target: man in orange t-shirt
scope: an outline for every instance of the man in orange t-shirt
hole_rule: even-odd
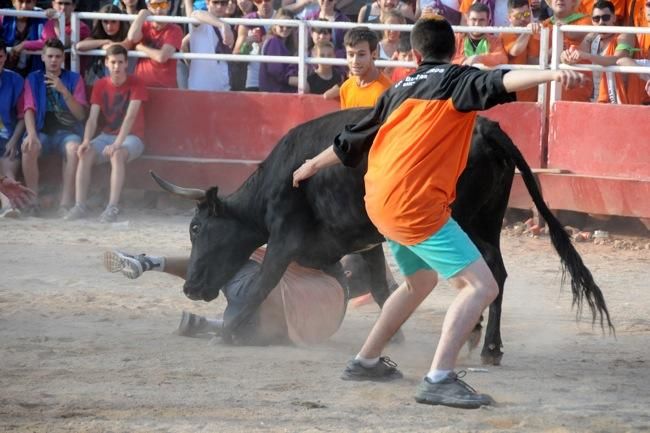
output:
[[[293,173],[293,184],[295,188],[322,169],[341,163],[350,166],[359,166],[367,152],[367,171],[364,179],[366,209],[372,222],[385,237],[396,261],[405,277],[405,283],[392,293],[384,305],[378,319],[358,355],[347,364],[341,379],[361,381],[389,381],[403,377],[395,363],[381,354],[390,339],[438,283],[438,273],[461,290],[446,313],[439,342],[429,372],[417,388],[415,398],[418,403],[466,408],[476,408],[493,403],[491,397],[476,392],[453,372],[459,352],[485,308],[495,299],[499,291],[493,276],[475,245],[452,218],[450,207],[455,198],[457,180],[466,166],[477,111],[514,100],[512,93],[553,80],[570,87],[582,82],[582,75],[574,71],[483,71],[476,68],[449,63],[455,51],[455,37],[450,24],[440,16],[418,20],[411,33],[411,43],[418,68],[416,72],[386,91],[369,114],[355,125],[348,125],[334,140],[334,144],[312,159],[308,160]]]
[[[456,50],[451,63],[466,65],[481,64],[487,66],[494,66],[508,63],[508,58],[499,37],[478,32],[473,32],[469,33],[460,33],[455,35],[455,40]],[[476,3],[470,6],[467,22],[469,27],[483,27],[488,25],[490,11],[488,7],[481,3]]]
[[[508,64],[538,64],[540,52],[540,37],[539,32],[541,27],[539,23],[531,22],[532,16],[532,12],[528,0],[509,0],[509,5],[508,18],[512,27],[526,27],[533,32],[530,34],[501,33],[501,40],[508,57]],[[538,96],[538,89],[532,88],[517,92],[517,101],[537,102]]]
[[[148,16],[167,16],[171,5],[170,0],[148,0],[147,5],[148,9],[141,10],[129,29],[127,39],[134,44],[135,50],[144,52],[149,58],[140,58],[136,67],[134,75],[147,87],[177,88],[176,68],[176,60],[170,57],[181,48],[183,33],[179,25],[173,23],[155,22],[145,21]]]
[[[377,52],[378,39],[377,34],[366,27],[356,27],[351,29],[345,34],[344,41],[348,66],[350,70],[350,76],[341,86],[339,94],[340,98],[340,104],[342,109],[357,107],[372,107],[384,91],[392,85],[391,80],[387,77],[375,66],[374,62]]]

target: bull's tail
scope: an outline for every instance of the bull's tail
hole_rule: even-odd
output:
[[[530,168],[519,150],[508,136],[499,128],[493,128],[498,136],[496,141],[507,155],[511,157],[519,171],[530,195],[539,212],[546,221],[552,244],[561,258],[562,268],[562,282],[565,282],[567,270],[571,278],[571,287],[573,298],[572,306],[576,306],[576,315],[580,317],[585,301],[592,313],[592,324],[598,319],[603,330],[605,319],[611,332],[615,331],[601,290],[595,282],[591,273],[574,247],[569,236],[561,224],[546,205]]]

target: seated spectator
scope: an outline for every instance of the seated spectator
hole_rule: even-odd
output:
[[[249,26],[239,25],[237,32],[237,37],[233,51],[233,53],[240,54],[244,54],[259,55],[267,32],[265,26]],[[247,66],[245,88],[246,91],[259,91],[260,82],[259,84],[260,62],[248,62]],[[271,0],[255,0],[256,12],[247,13],[243,18],[262,19],[269,19],[273,16],[274,12],[273,6]]]
[[[321,42],[332,42],[332,29],[329,28],[311,27],[310,33],[311,37],[309,43],[309,49],[313,49],[315,46]],[[323,21],[319,19],[318,21]]]
[[[281,8],[291,13],[298,19],[302,20],[311,19],[310,16],[317,12],[319,8],[319,4],[318,0],[282,0],[281,4]],[[333,2],[335,0],[330,0]]]
[[[290,81],[290,77],[297,77],[297,65],[293,64],[277,63],[262,63],[260,67],[259,82],[260,91],[271,92],[290,93],[296,91],[296,82]],[[273,25],[268,36],[263,44],[262,50],[262,54],[268,56],[295,56],[297,53],[297,42],[294,31],[295,27],[280,25]],[[280,8],[274,15],[274,19],[290,20],[294,18],[293,14]]]
[[[622,57],[631,57],[634,51],[635,39],[633,34],[621,34],[592,32],[586,35],[579,47],[571,46],[561,54],[561,61],[566,64],[590,63],[605,66],[611,66],[616,65],[617,60]],[[604,102],[609,98],[611,103],[628,103],[624,90],[628,76],[608,72],[606,73],[596,73],[593,78],[593,92],[591,100]],[[593,26],[597,27],[606,26],[612,26],[616,24],[615,5],[607,0],[598,0],[594,5],[591,17]]]
[[[127,74],[127,51],[122,45],[114,44],[107,48],[106,63],[110,75],[97,81],[92,92],[90,113],[86,124],[83,141],[78,149],[79,163],[76,174],[76,186],[75,205],[63,218],[67,220],[74,220],[86,217],[88,213],[86,203],[91,177],[92,167],[96,164],[111,162],[110,193],[108,205],[100,217],[100,223],[110,223],[116,221],[120,211],[118,205],[125,178],[126,164],[141,155],[144,149],[143,139],[144,135],[144,118],[142,102],[147,100],[147,91],[139,79]],[[95,136],[98,125],[104,125],[100,134]]]
[[[385,30],[382,32],[383,36],[378,45],[378,58],[384,60],[388,60],[392,59],[394,54],[397,50],[400,40],[401,33],[397,30]],[[400,12],[395,10],[391,10],[383,14],[382,20],[382,24],[395,25],[399,25],[406,24],[406,20]],[[385,71],[389,76],[392,71]]]
[[[132,47],[127,38],[129,27],[129,22],[109,19],[99,19],[94,22],[91,34],[89,37],[77,43],[76,47],[77,51],[83,52],[98,49],[105,49],[110,45],[114,43],[121,43],[128,49]],[[108,75],[105,66],[103,57],[96,56],[92,59],[85,71],[84,77],[87,85],[92,85],[96,80]],[[119,8],[113,5],[105,5],[98,11],[101,13],[121,14],[122,12]],[[129,63],[130,73],[134,70],[137,60],[136,58],[132,58],[132,62]]]
[[[399,11],[409,23],[413,23],[415,20],[415,15],[413,9],[407,4],[398,0],[376,0],[368,2],[360,9],[357,22],[362,23],[371,23],[378,24],[382,22],[382,16],[386,11],[393,10]]]
[[[477,32],[472,32],[468,33],[457,33],[455,38],[456,50],[452,63],[467,65],[473,65],[480,64],[491,67],[501,64],[507,64],[508,59],[502,45],[501,40],[498,36]],[[488,26],[488,22],[490,10],[484,3],[475,3],[470,7],[468,15],[468,26],[473,27],[483,27]]]
[[[52,9],[48,9],[46,13],[49,19],[44,26],[39,40],[29,41],[25,41],[22,48],[29,51],[35,51],[42,50],[46,41],[52,38],[60,38],[59,31],[59,21],[53,17],[57,13],[61,13],[65,15],[65,38],[64,48],[70,48],[71,44],[71,16],[75,9],[76,0],[52,0]],[[90,34],[90,29],[84,22],[80,22],[79,35],[81,40],[87,38]]]
[[[73,202],[74,180],[77,164],[77,150],[81,140],[87,104],[83,80],[79,74],[62,68],[64,60],[64,47],[60,39],[52,38],[44,43],[42,59],[45,64],[45,71],[34,71],[27,76],[24,89],[24,115],[27,134],[21,146],[22,156],[22,168],[26,186],[38,193],[39,179],[38,158],[43,155],[52,154],[64,154],[63,185],[60,205],[62,210],[69,208]],[[38,208],[36,204],[30,213],[38,214]]]
[[[130,15],[137,15],[139,11],[147,8],[146,0],[114,0],[113,5],[117,6],[123,12]]]
[[[7,46],[12,48],[11,52],[8,56],[5,66],[24,77],[29,73],[36,70],[43,70],[44,66],[39,55],[30,55],[24,52],[24,44],[28,41],[39,41],[46,21],[44,18],[29,18],[23,17],[3,16],[1,21],[2,27],[2,38]],[[14,9],[18,11],[33,11],[37,0],[13,0]]]
[[[147,9],[141,10],[129,29],[128,38],[136,50],[145,53],[149,58],[140,58],[134,73],[145,86],[150,87],[177,88],[176,61],[171,56],[182,47],[183,31],[179,25],[172,23],[145,21],[150,16],[167,16],[171,5],[170,0],[149,0]]]
[[[483,26],[508,26],[507,13],[507,2],[503,0],[461,0],[460,9],[462,13],[461,24],[464,25],[469,25],[469,14],[471,10],[471,6],[474,4],[483,4],[487,9],[488,17],[487,22]]]
[[[410,42],[410,38],[408,34],[403,34],[400,38],[400,42],[396,53],[397,57],[394,59],[401,61],[415,62],[414,59]],[[417,68],[403,67],[400,66],[393,69],[391,76],[391,80],[395,83],[401,80],[415,72]]]
[[[346,57],[351,76],[342,85],[339,93],[341,109],[356,107],[372,107],[383,92],[393,84],[376,66],[374,62],[377,52],[378,39],[377,34],[366,27],[355,27],[347,32],[345,36]]]
[[[327,99],[332,99],[332,91],[336,97],[338,91],[338,86],[340,86],[343,80],[341,75],[336,68],[331,65],[318,64],[314,71],[308,76],[307,81],[308,87],[307,91],[312,94],[322,94]],[[312,50],[312,57],[317,58],[335,58],[334,45],[328,41],[321,41],[316,44]]]
[[[423,15],[439,15],[443,17],[451,24],[455,26],[460,25],[462,15],[459,8],[460,8],[459,0],[419,0],[417,5],[416,16],[419,17]]]
[[[306,17],[309,20],[320,20],[332,22],[349,22],[349,18],[336,7],[336,0],[319,0],[318,3],[319,7]],[[328,29],[331,34],[331,40],[335,48],[336,57],[344,58],[345,56],[344,38],[346,30],[344,29]]]
[[[190,33],[183,38],[183,46],[193,53],[211,53],[226,54],[231,53],[234,42],[234,36],[230,25],[219,19],[226,16],[229,0],[207,0],[207,11],[199,10],[191,10],[192,5],[190,0],[186,0],[185,6],[188,16],[200,20],[200,25],[193,24]],[[189,90],[220,91],[230,91],[230,80],[228,64],[225,60],[207,60],[198,59],[190,61],[188,84]]]
[[[532,12],[530,8],[528,0],[508,0],[509,13],[508,17],[511,27],[525,27],[531,30],[532,34],[528,34],[500,33],[501,40],[508,57],[508,64],[529,65],[538,65],[540,52],[540,33],[541,25],[536,22],[532,22]],[[517,92],[517,101],[537,102],[538,98],[538,90],[536,87]]]
[[[19,157],[20,151],[18,144],[24,130],[24,123],[22,119],[18,120],[20,98],[23,92],[24,80],[19,74],[4,68],[7,58],[7,46],[0,38],[0,178],[5,177],[15,180],[18,167],[20,163]],[[13,205],[5,194],[0,194],[0,217],[16,217],[21,214]]]

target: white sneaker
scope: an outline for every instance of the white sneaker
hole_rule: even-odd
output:
[[[141,276],[145,270],[148,270],[145,261],[145,255],[143,254],[136,256],[131,255],[114,250],[112,251],[106,251],[104,254],[104,258],[103,262],[106,270],[113,273],[120,272],[126,277],[130,279],[135,279]]]

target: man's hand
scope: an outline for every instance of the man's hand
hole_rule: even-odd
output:
[[[17,57],[23,50],[24,48],[24,42],[21,42],[11,47],[11,54],[13,57]]]
[[[64,85],[60,78],[51,73],[47,72],[45,74],[45,82],[48,87],[52,87],[59,92],[59,93],[64,94],[67,90]]]
[[[36,134],[32,135],[33,134],[28,134],[21,146],[22,153],[28,153],[32,152],[39,153],[42,147],[40,140]]]
[[[113,142],[112,144],[108,145],[103,149],[102,153],[109,158],[111,158],[115,152],[119,150],[122,147]]]
[[[0,193],[4,194],[9,200],[12,206],[19,208],[32,204],[36,200],[36,195],[32,190],[27,188],[18,182],[7,177],[0,177]]]
[[[471,66],[477,63],[478,56],[476,55],[471,55],[473,56],[466,57],[464,61],[463,60],[462,65]]]
[[[566,89],[574,88],[579,86],[583,86],[585,81],[585,76],[581,73],[576,71],[568,70],[562,70],[560,71],[556,71],[554,81],[559,82]]]
[[[142,9],[138,12],[138,16],[143,17],[147,17],[152,16],[152,13],[147,9]]]
[[[312,160],[308,159],[296,170],[294,171],[293,176],[293,187],[295,188],[299,187],[299,183],[304,180],[306,180],[316,174],[318,170]]]
[[[579,50],[572,44],[568,49],[563,51],[560,58],[561,62],[567,64],[577,64],[582,60],[586,60],[588,53],[583,52]]]
[[[58,13],[55,9],[51,8],[49,8],[45,10],[45,14],[47,19],[52,19],[57,18]]]
[[[2,158],[6,158],[10,160],[12,160],[16,159],[17,154],[17,150],[16,141],[9,140],[11,141],[7,142],[4,154],[3,153]]]
[[[77,155],[80,159],[84,153],[89,150],[90,146],[90,145],[89,141],[83,141],[79,146],[77,149]]]
[[[533,35],[538,34],[540,33],[542,26],[539,22],[530,22],[526,27],[531,31]]]

